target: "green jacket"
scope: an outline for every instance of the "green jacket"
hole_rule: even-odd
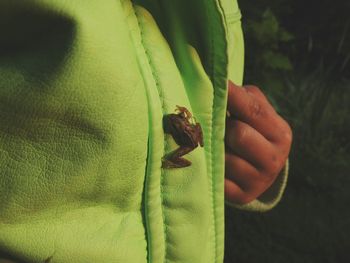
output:
[[[48,262],[197,263],[219,263],[223,262],[224,238],[224,139],[228,78],[241,85],[243,73],[243,42],[239,10],[235,0],[199,0],[187,1],[73,0],[0,0],[0,255],[15,262]],[[161,169],[161,157],[178,147],[172,137],[163,133],[162,118],[164,114],[173,113],[176,105],[188,107],[203,128],[204,148],[199,147],[185,156],[193,163],[189,167],[174,169]],[[286,168],[271,188],[258,200],[244,206],[230,205],[243,209],[263,211],[270,209],[280,200],[287,176]]]

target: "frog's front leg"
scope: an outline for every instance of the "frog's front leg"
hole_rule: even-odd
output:
[[[184,158],[180,157],[188,153],[193,150],[193,147],[180,146],[180,147],[173,151],[167,154],[163,157],[162,164],[162,168],[180,168],[190,166],[192,163]]]

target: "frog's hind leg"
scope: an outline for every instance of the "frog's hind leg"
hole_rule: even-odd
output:
[[[180,157],[182,156],[193,150],[193,148],[191,147],[179,147],[179,148],[167,154],[163,157],[162,164],[162,168],[180,168],[190,166],[192,163],[184,158]]]
[[[162,162],[162,168],[168,169],[173,168],[181,168],[190,166],[192,163],[190,161],[183,158],[177,158],[179,159],[171,160],[163,159]]]

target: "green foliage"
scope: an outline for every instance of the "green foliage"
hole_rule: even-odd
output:
[[[293,67],[288,57],[277,51],[272,51],[271,50],[264,52],[262,55],[262,63],[263,61],[264,65],[268,65],[267,67],[273,70],[279,70],[288,71],[292,69]]]
[[[285,82],[284,94],[273,94],[279,104],[280,112],[288,119],[292,126],[295,135],[293,151],[291,157],[296,175],[290,181],[296,180],[300,186],[313,181],[313,185],[323,189],[330,188],[333,182],[330,182],[330,175],[334,178],[338,176],[345,176],[350,169],[350,117],[349,119],[350,109],[349,105],[350,97],[350,80],[338,80],[336,83],[331,77],[326,74],[327,70],[321,66],[311,72],[304,68],[290,75]],[[304,175],[307,170],[308,174]],[[309,177],[308,181],[304,180]]]
[[[246,49],[249,53],[246,53],[246,72],[249,72],[249,75],[246,75],[246,81],[257,83],[263,86],[270,84],[271,74],[276,75],[277,71],[281,77],[286,72],[292,71],[293,66],[289,57],[285,53],[281,52],[281,46],[289,43],[294,40],[294,36],[284,28],[280,24],[276,16],[270,8],[268,8],[264,11],[251,18],[246,18],[243,24],[243,28],[246,40]],[[280,85],[280,78],[275,78],[275,82],[274,84],[277,89]]]
[[[267,8],[262,14],[261,21],[258,22],[253,20],[249,21],[247,28],[251,30],[252,35],[258,43],[264,46],[269,48],[278,49],[278,43],[282,41],[283,42],[287,42],[293,40],[294,37],[291,34],[281,27],[276,17],[271,10],[271,9]]]
[[[246,45],[246,65],[245,82],[255,83],[265,88],[268,93],[272,89],[281,89],[281,77],[292,71],[299,63],[307,58],[310,66],[315,67],[321,63],[333,66],[333,74],[341,74],[350,78],[350,18],[347,13],[350,8],[350,1],[337,0],[331,1],[325,1],[311,0],[307,1],[297,0],[264,0],[256,1],[247,0],[239,2],[243,15],[242,19]]]
[[[350,5],[350,1],[338,0],[328,1],[310,0],[306,1],[300,0],[294,0],[293,3],[295,18],[287,16],[281,18],[282,23],[292,32],[296,35],[295,45],[292,56],[298,61],[303,60],[304,56],[310,57],[314,68],[321,62],[328,64],[332,64],[336,65],[334,73],[342,74],[344,76],[350,77],[350,26],[350,19],[349,15]]]
[[[288,42],[294,39],[291,34],[281,27],[276,17],[269,8],[262,14],[261,21],[253,21],[255,20],[248,21],[246,28],[247,32],[252,36],[254,42],[261,48],[262,52],[257,57],[259,66],[263,66],[267,69],[280,70],[291,70],[292,68],[291,62],[287,56],[279,52],[279,43],[284,42]]]

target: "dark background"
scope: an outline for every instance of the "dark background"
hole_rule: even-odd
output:
[[[331,0],[239,0],[243,16],[242,20],[246,46],[245,84],[256,84],[262,89],[279,112],[292,125],[294,140],[290,157],[290,170],[289,181],[282,200],[274,209],[266,213],[246,212],[226,207],[226,226],[225,263],[232,263],[346,263],[350,262],[350,80],[350,1]]]

